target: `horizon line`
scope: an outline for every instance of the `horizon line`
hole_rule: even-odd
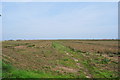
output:
[[[24,40],[120,40],[120,39],[116,39],[112,38],[114,39],[108,39],[104,38],[102,39],[12,39],[4,40],[0,40],[1,41],[11,41]]]

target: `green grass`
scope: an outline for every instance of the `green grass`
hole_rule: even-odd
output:
[[[34,43],[33,45],[29,45],[26,47],[35,47]]]
[[[74,52],[72,50],[64,46],[57,42],[53,42],[52,46],[56,49],[63,53],[64,53],[64,51],[70,52]]]
[[[2,66],[2,60],[0,58],[0,79],[2,76],[2,68],[1,70]]]
[[[76,68],[78,68],[76,65],[75,61],[72,59],[70,58],[72,57],[65,55],[67,56],[65,56],[62,58],[61,59],[60,61],[59,59],[59,63],[67,67]],[[60,52],[66,54],[65,52],[74,53],[75,53],[75,52],[67,47],[64,46],[59,43],[55,42],[53,43],[53,47],[59,51]]]
[[[58,42],[54,42],[53,45],[53,47],[57,49],[59,51],[63,53],[65,53],[65,51],[70,53],[73,54],[73,57],[81,59],[82,60],[77,62],[80,62],[84,67],[85,68],[87,69],[89,73],[87,74],[91,74],[93,77],[98,78],[116,78],[113,74],[115,73],[111,71],[101,70],[97,67],[90,64],[98,62],[100,64],[108,64],[110,61],[110,59],[105,58],[100,61],[92,59],[91,61],[89,58],[88,58],[84,56],[83,55],[83,54],[87,56],[91,56],[87,53],[82,53],[82,51],[73,49],[69,47],[64,46]],[[74,66],[76,65],[69,62],[74,62],[69,59],[71,58],[67,59],[69,58],[65,59],[64,58],[61,62],[60,60],[61,64],[68,66],[72,66],[70,64],[74,65]]]
[[[64,66],[74,68],[78,68],[76,65],[75,61],[71,59],[67,58],[64,59],[60,60],[59,59],[59,64],[62,64]]]
[[[78,66],[77,66],[75,61],[72,59],[71,58],[75,55],[77,55],[77,51],[75,51],[75,50],[68,47],[64,46],[61,44],[57,42],[53,42],[52,46],[54,46],[52,47],[56,49],[60,52],[66,54],[65,52],[67,52],[71,54],[73,54],[73,56],[66,56],[68,55],[64,56],[64,58],[59,61],[59,63],[67,67],[76,68],[78,68]],[[80,73],[81,75],[82,78],[84,76],[85,77],[84,73],[83,72]],[[79,75],[79,77],[80,77],[80,76]]]
[[[18,69],[12,66],[11,64],[7,63],[3,63],[2,66],[3,66],[3,70],[2,77],[5,78],[70,78],[75,77],[72,73],[71,75],[69,74],[65,75],[61,74],[55,74],[59,72],[54,73],[56,72],[51,72],[37,71],[24,70]]]
[[[115,78],[117,77],[113,76],[114,72],[106,70],[101,70],[98,68],[94,66],[93,67],[90,63],[92,62],[90,60],[87,60],[83,61],[83,63],[84,64],[85,68],[87,68],[89,71],[93,76],[93,77],[100,78]]]
[[[50,74],[46,74],[43,72],[39,72],[39,73],[32,71],[23,70],[17,69],[10,64],[8,63],[4,63],[2,64],[3,66],[3,75],[2,73],[3,78],[43,78],[48,77],[48,78],[53,76]]]
[[[46,49],[38,48],[37,49],[36,44],[30,43],[22,43],[17,42],[14,44],[12,44],[12,43],[5,47],[9,49],[10,48],[14,46],[26,45],[27,47],[25,50],[19,49],[12,50],[15,52],[20,54],[24,54],[27,58],[27,55],[29,55],[28,58],[25,59],[30,60],[29,62],[31,62],[32,59],[38,62],[39,63],[44,64],[46,65],[38,65],[40,66],[36,68],[38,69],[26,70],[25,70],[26,68],[25,68],[21,69],[16,67],[9,63],[4,61],[3,60],[2,66],[3,64],[3,78],[86,78],[86,76],[90,75],[94,78],[116,78],[116,76],[114,72],[107,70],[104,69],[106,68],[101,68],[106,66],[109,67],[108,65],[112,63],[113,65],[116,64],[119,64],[116,62],[113,63],[111,60],[102,56],[96,55],[96,53],[82,52],[81,50],[77,50],[74,48],[68,47],[70,46],[62,45],[65,44],[59,41],[54,41],[50,47],[51,48],[44,48]],[[69,68],[76,70],[76,72],[74,73],[67,71],[61,68],[59,69],[56,68],[60,66],[61,66]],[[7,61],[10,59],[6,57],[4,55],[3,59],[4,58],[8,60]],[[29,51],[30,48],[35,50],[29,52]],[[33,70],[39,70],[37,71],[31,71]],[[45,59],[41,59],[44,57],[45,57]],[[14,63],[13,63],[14,65],[16,64]],[[27,68],[28,69],[30,69],[31,68]],[[43,50],[38,50],[41,49]],[[30,66],[25,66],[28,67]],[[28,50],[26,50],[27,48]],[[32,48],[33,47],[35,48]],[[37,63],[36,64],[37,66]]]

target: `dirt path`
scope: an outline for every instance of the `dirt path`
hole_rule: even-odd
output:
[[[67,51],[64,51],[67,56],[69,56],[73,61],[74,59],[74,61],[79,69],[85,70],[84,71],[85,76],[86,74],[86,78],[91,78],[92,76],[86,68],[84,68],[84,67],[80,62],[79,64],[79,60],[76,58],[75,58],[73,54]],[[78,72],[75,70],[64,67],[58,67],[68,71],[73,72]],[[63,46],[63,45],[62,44],[62,46]]]

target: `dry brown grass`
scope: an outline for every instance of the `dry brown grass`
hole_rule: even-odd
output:
[[[83,52],[87,52],[98,53],[103,53],[110,54],[108,53],[117,54],[118,52],[118,41],[81,41],[77,40],[79,41],[64,41],[64,44],[63,45],[70,47],[75,49],[80,50]]]
[[[100,69],[103,70],[116,71],[117,73],[118,57],[117,55],[118,51],[118,42],[116,41],[90,41],[72,40],[53,40],[55,41],[49,40],[22,40],[18,41],[4,41],[2,47],[3,56],[3,60],[8,61],[6,62],[13,63],[11,64],[19,69],[26,70],[40,71],[42,70],[47,72],[58,71],[62,74],[67,74],[71,73],[75,75],[79,75],[80,73],[88,78],[97,77],[93,75],[97,74],[95,73],[91,74],[92,70],[93,69],[89,69],[89,67],[94,67],[98,68],[98,72]],[[107,63],[102,63],[102,59],[103,60],[106,58],[111,60]],[[53,47],[53,43],[56,43],[57,48],[55,48]],[[113,54],[113,56],[111,58],[109,54]],[[78,50],[80,51],[82,52],[78,52]],[[101,53],[102,55],[102,56],[100,55]],[[88,63],[89,65],[86,64]],[[108,72],[107,74],[109,75]],[[58,49],[59,48],[61,49]],[[66,50],[67,49],[69,50]],[[80,54],[81,53],[83,54]],[[89,62],[86,62],[87,61]]]

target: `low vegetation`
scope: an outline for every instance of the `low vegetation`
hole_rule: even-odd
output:
[[[15,41],[11,40],[13,41],[5,41],[1,42],[3,43],[2,47],[3,55],[2,61],[3,71],[2,77],[5,78],[116,78],[120,77],[117,75],[119,74],[118,69],[118,60],[119,52],[115,51],[117,50],[117,41],[93,41],[69,40],[19,40]]]

